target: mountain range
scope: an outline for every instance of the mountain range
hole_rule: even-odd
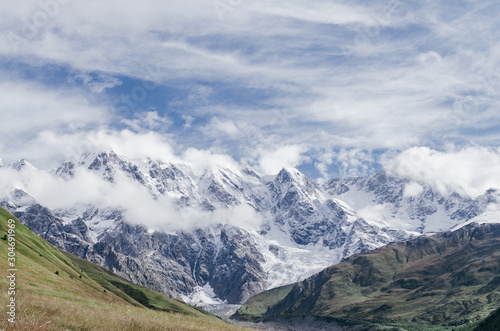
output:
[[[2,168],[17,173],[24,180],[11,183],[9,191],[0,201],[0,206],[10,211],[37,234],[57,247],[108,269],[133,282],[193,304],[204,305],[225,303],[240,304],[257,293],[302,280],[357,253],[364,253],[390,243],[447,230],[466,222],[497,220],[495,209],[500,194],[493,188],[474,198],[454,192],[443,192],[428,184],[397,176],[384,170],[367,177],[334,179],[321,184],[309,178],[293,167],[284,168],[276,175],[263,175],[245,166],[220,167],[211,165],[203,167],[183,161],[168,162],[149,159],[134,159],[108,151],[87,154],[62,164],[51,172],[38,171],[26,159]],[[100,190],[110,192],[99,201],[89,199],[84,192],[73,192],[75,196],[63,206],[54,205],[38,196],[30,184],[40,173],[68,189],[83,179]],[[130,190],[133,198],[126,204],[118,204],[113,201]],[[151,208],[135,210],[135,206],[143,204]]]

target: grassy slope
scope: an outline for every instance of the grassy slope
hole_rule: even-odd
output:
[[[243,329],[229,324],[201,310],[129,282],[104,269],[57,249],[47,242],[37,236],[6,211],[0,208],[0,264],[4,271],[7,264],[7,241],[2,238],[6,232],[8,219],[15,219],[16,223],[16,264],[17,270],[16,289],[17,315],[16,330],[239,330]],[[0,280],[0,301],[2,306],[6,305],[9,298],[6,290],[9,285],[3,271]],[[5,313],[0,316],[0,328],[14,329],[7,320]]]
[[[189,306],[175,299],[169,298],[164,295],[141,286],[132,283],[118,276],[106,269],[66,252],[60,251],[66,256],[73,261],[78,268],[86,275],[107,290],[115,294],[132,305],[145,307],[156,310],[180,313],[190,315],[195,315],[204,314],[210,317],[210,314],[202,310],[195,307]]]
[[[266,295],[260,296],[261,295],[256,295],[250,298],[241,308],[238,312],[236,316],[237,317],[241,315],[250,316],[258,316],[262,315],[267,311],[268,307],[285,298],[289,293],[294,285],[287,285],[280,287],[276,288],[266,291]]]
[[[317,275],[295,285],[283,299],[270,292],[264,292],[250,299],[239,311],[240,318],[250,320],[270,318],[277,316],[286,317],[307,315],[334,319],[338,321],[362,321],[399,324],[411,329],[413,323],[418,330],[423,323],[429,329],[445,325],[465,325],[470,322],[476,322],[500,305],[500,228],[499,226],[484,228],[484,233],[469,234],[457,232],[449,237],[420,238],[405,244],[386,246],[368,254],[359,254],[338,265],[326,269]],[[267,307],[254,305],[266,301]],[[475,236],[474,241],[467,236]]]

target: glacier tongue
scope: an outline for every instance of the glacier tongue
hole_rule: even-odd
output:
[[[181,299],[185,302],[191,305],[197,306],[212,305],[219,305],[226,304],[226,302],[219,299],[212,288],[209,283],[208,283],[203,286],[196,286],[190,294],[186,295],[181,295]]]

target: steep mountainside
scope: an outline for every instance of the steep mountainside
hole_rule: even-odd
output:
[[[15,242],[15,286],[12,285],[13,278],[1,277],[0,284],[2,288],[15,288],[15,295],[1,295],[6,306],[11,297],[15,298],[16,306],[15,325],[7,321],[8,315],[4,313],[0,318],[0,325],[7,330],[66,330],[70,329],[103,330],[198,330],[215,329],[242,330],[223,321],[201,310],[129,282],[105,269],[65,252],[59,250],[33,233],[5,210],[0,209],[0,249],[3,267],[7,261],[8,243]],[[15,223],[8,223],[9,218]],[[7,238],[15,238],[14,242]]]
[[[133,160],[109,151],[84,155],[81,159],[65,162],[51,175],[70,184],[85,174],[92,174],[114,188],[124,183],[142,188],[156,201],[166,201],[173,206],[174,214],[168,214],[154,226],[145,222],[131,222],[126,207],[118,207],[82,200],[66,208],[50,208],[30,196],[23,185],[13,184],[13,189],[0,205],[13,213],[36,233],[56,246],[111,270],[125,278],[163,293],[195,303],[241,303],[251,296],[264,290],[299,281],[355,253],[368,251],[388,243],[405,239],[430,231],[444,230],[468,220],[497,201],[497,193],[493,189],[475,200],[452,194],[446,197],[437,194],[430,188],[426,188],[417,196],[405,196],[405,186],[414,184],[382,172],[371,177],[334,180],[322,187],[293,168],[288,168],[273,176],[260,175],[250,169],[210,167],[201,170],[195,165],[181,162],[167,163],[150,159]],[[25,160],[9,166],[29,178],[29,173],[37,170]],[[196,216],[201,221],[184,229],[168,228],[173,223],[188,223]],[[247,226],[246,222],[257,223],[252,218],[260,219],[260,225]]]
[[[378,322],[387,324],[460,325],[481,319],[500,305],[500,224],[470,224],[455,231],[442,233],[432,236],[424,236],[394,244],[387,245],[368,253],[354,255],[337,265],[331,267],[299,283],[259,294],[248,300],[235,316],[241,319],[270,319],[278,317],[311,316],[347,321]]]
[[[493,312],[486,318],[477,325],[474,329],[474,331],[496,331],[500,329],[500,308],[499,308]]]

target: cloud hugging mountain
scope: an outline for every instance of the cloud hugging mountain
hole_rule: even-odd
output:
[[[358,252],[365,252],[389,243],[431,232],[443,231],[471,220],[484,222],[494,220],[497,214],[498,193],[493,188],[475,196],[443,188],[431,181],[399,175],[400,168],[383,170],[372,176],[329,180],[320,185],[292,167],[284,168],[276,175],[262,175],[248,167],[223,159],[214,161],[207,157],[204,164],[176,158],[170,161],[119,154],[111,150],[83,154],[80,158],[65,162],[52,172],[40,171],[25,160],[0,168],[0,182],[5,193],[0,204],[14,213],[37,233],[55,245],[107,268],[133,281],[188,301],[241,303],[250,296],[264,290],[303,279]]]

